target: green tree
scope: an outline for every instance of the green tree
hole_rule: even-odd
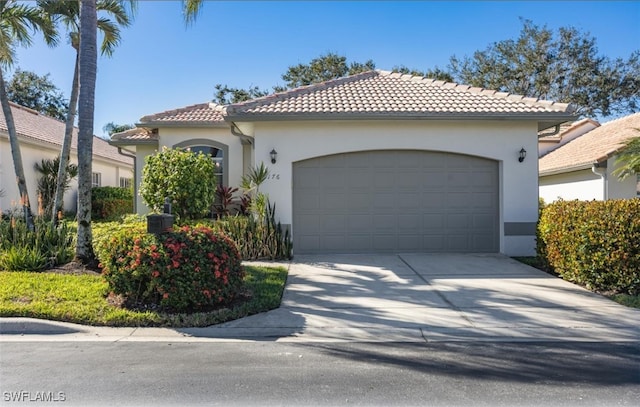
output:
[[[59,156],[53,159],[42,159],[40,163],[35,163],[35,169],[40,175],[37,185],[39,204],[39,210],[44,211],[41,215],[50,216],[54,213],[59,213],[63,211],[63,206],[61,205],[53,211],[54,198],[57,185],[57,180],[60,158]],[[77,176],[78,168],[75,164],[67,164],[62,184],[65,192],[69,188],[71,180]]]
[[[309,63],[290,66],[287,70],[281,77],[287,83],[283,86],[281,85],[273,86],[273,92],[282,92],[299,87],[369,71],[375,69],[375,64],[371,59],[363,63],[357,62],[348,63],[346,57],[338,55],[334,53],[327,53],[311,60]],[[269,91],[263,90],[256,86],[251,87],[247,89],[235,88],[220,84],[216,84],[214,97],[213,101],[220,104],[236,103],[268,95]]]
[[[616,162],[622,165],[612,173],[617,176],[622,180],[634,174],[640,174],[640,133],[638,136],[627,141],[623,149],[618,154]],[[640,132],[640,129],[635,129],[639,132]]]
[[[363,63],[354,62],[348,65],[346,56],[341,56],[334,53],[327,53],[311,60],[308,64],[301,64],[290,66],[286,72],[282,75],[282,79],[286,82],[285,87],[275,87],[276,91],[286,90],[339,78],[375,69],[375,64],[371,59]]]
[[[169,198],[172,204],[172,211],[184,219],[197,219],[207,214],[212,208],[215,198],[216,185],[215,166],[210,157],[201,153],[197,154],[188,150],[178,149],[169,149],[165,147],[161,152],[146,158],[140,188],[140,195],[146,204],[155,212],[161,212],[166,198]]]
[[[110,122],[105,125],[104,125],[102,129],[106,133],[110,136],[116,133],[122,132],[136,127],[132,124],[117,124],[113,122]]]
[[[457,58],[454,54],[450,60],[450,71],[458,82],[470,85],[534,97],[575,104],[580,108],[579,113],[588,116],[600,115],[607,116],[616,113],[627,113],[635,111],[640,107],[640,51],[635,51],[626,61],[620,58],[613,60],[598,54],[595,38],[572,27],[562,27],[556,33],[545,26],[541,27],[534,25],[530,20],[523,20],[523,27],[518,38],[496,42],[484,50],[475,52],[472,57]]]
[[[45,115],[61,120],[66,119],[67,107],[67,102],[61,92],[50,79],[48,74],[40,76],[33,72],[20,70],[18,67],[7,84],[7,93],[10,100],[20,105],[27,107]]]
[[[26,223],[30,231],[35,229],[26,182],[18,138],[6,88],[3,69],[10,67],[14,62],[16,46],[29,46],[32,42],[30,32],[40,31],[44,36],[46,42],[51,45],[55,44],[57,38],[54,26],[50,19],[39,10],[29,5],[20,3],[16,1],[2,0],[0,4],[0,102],[5,117],[18,189],[21,196],[21,204]]]
[[[214,103],[223,104],[237,103],[256,98],[268,95],[269,91],[259,89],[257,86],[253,86],[247,89],[233,88],[226,85],[216,84],[215,86]]]
[[[392,67],[392,72],[396,72],[404,74],[408,74],[416,76],[420,76],[432,79],[445,81],[446,82],[454,82],[453,76],[449,72],[445,71],[438,67],[424,71],[419,70],[415,69],[411,69],[403,65]]]
[[[80,1],[37,0],[39,7],[64,26],[68,34],[70,44],[76,51],[76,62],[74,66],[74,73],[68,111],[66,117],[65,132],[61,149],[61,159],[58,171],[58,180],[62,182],[64,170],[69,160],[73,130],[78,101],[79,89],[78,75],[79,75],[78,55],[80,43]],[[96,5],[96,12],[101,14],[101,18],[97,18],[97,28],[102,34],[101,53],[110,57],[121,40],[120,27],[127,27],[131,24],[132,16],[136,7],[136,2],[130,2],[130,11],[125,7],[124,2],[113,0],[97,0]],[[53,208],[59,207],[63,198],[63,185],[59,184],[56,191]],[[57,221],[57,217],[54,212],[51,217],[54,225]]]

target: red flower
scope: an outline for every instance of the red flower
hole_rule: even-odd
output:
[[[163,295],[163,299],[167,299],[169,297],[169,293],[164,293]]]
[[[152,273],[152,277],[156,278],[159,277],[160,274],[159,271],[155,270],[157,271],[153,271]]]

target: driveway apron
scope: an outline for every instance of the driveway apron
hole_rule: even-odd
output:
[[[500,341],[524,340],[640,341],[640,310],[627,308],[577,286],[501,255],[491,254],[400,254],[396,255],[345,255],[297,256],[291,264],[281,307],[272,311],[208,328],[208,335],[219,337],[271,337],[278,339],[396,341],[479,340]]]

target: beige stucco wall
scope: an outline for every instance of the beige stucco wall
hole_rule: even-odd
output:
[[[29,196],[33,212],[37,211],[37,180],[39,176],[34,167],[35,163],[40,163],[42,159],[52,159],[58,156],[60,147],[52,144],[33,141],[29,139],[21,139],[20,146]],[[15,180],[15,174],[9,142],[4,133],[0,138],[0,188],[5,191],[5,196],[0,198],[0,211],[5,211],[18,204],[20,199],[18,190]],[[93,172],[101,172],[102,186],[119,186],[119,176],[132,178],[133,166],[101,158],[96,156],[92,162]],[[69,190],[65,193],[64,200],[65,211],[75,211],[77,206],[77,178],[71,181]],[[72,163],[77,164],[77,153],[73,149],[70,159]]]
[[[604,185],[601,177],[595,174],[589,169],[582,170],[540,177],[539,182],[539,189],[540,197],[547,203],[553,202],[561,198],[565,200],[603,200]]]
[[[346,152],[392,149],[412,149],[442,151],[478,156],[498,160],[500,175],[500,252],[510,255],[532,255],[536,244],[534,236],[505,236],[503,226],[504,222],[531,223],[537,221],[538,178],[537,173],[537,123],[531,122],[446,121],[397,121],[267,122],[240,125],[241,129],[248,131],[255,137],[254,164],[263,162],[270,167],[272,177],[263,184],[262,191],[268,193],[272,202],[277,202],[277,214],[283,224],[290,224],[292,220],[292,163],[314,157]],[[518,152],[523,147],[529,152],[523,163],[518,162]],[[278,152],[277,164],[270,164],[269,153],[273,148]]]
[[[540,197],[544,199],[547,203],[552,202],[561,198],[565,200],[596,200],[611,199],[624,199],[635,198],[637,195],[636,189],[637,185],[636,177],[631,176],[622,181],[612,173],[620,166],[616,162],[616,157],[612,157],[607,162],[606,174],[604,169],[599,170],[606,176],[604,177],[594,174],[590,168],[581,170],[540,177],[539,182],[539,189]]]

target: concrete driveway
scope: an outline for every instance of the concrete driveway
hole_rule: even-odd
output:
[[[282,264],[290,269],[281,308],[226,323],[204,328],[173,329],[161,328],[122,328],[90,327],[67,323],[20,318],[0,318],[0,342],[16,340],[141,341],[233,341],[237,340],[322,341],[420,342],[462,340],[485,341],[547,341],[640,342],[640,310],[624,307],[591,292],[501,255],[461,254],[402,254],[398,255],[348,255],[296,256],[293,262]]]
[[[289,276],[280,309],[206,329],[215,336],[248,337],[266,335],[283,340],[299,338],[327,340],[414,341],[449,340],[528,340],[633,341],[640,341],[640,310],[624,307],[598,295],[504,256],[491,254],[402,254],[398,255],[343,255],[297,256],[290,265]]]

